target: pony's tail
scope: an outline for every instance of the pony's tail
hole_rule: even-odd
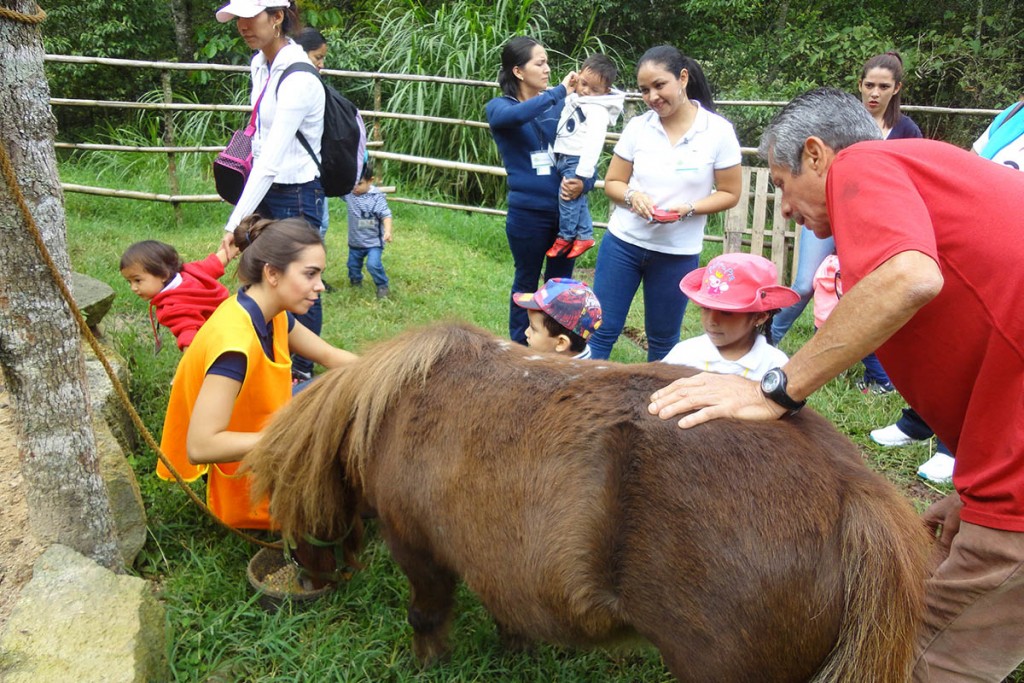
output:
[[[354,483],[346,475],[342,450],[349,422],[346,378],[348,367],[326,372],[276,414],[253,451],[244,458],[244,467],[250,471],[253,500],[269,494],[271,501],[271,517],[287,538],[301,539],[307,534],[324,541],[340,539],[353,530],[352,524],[357,515],[358,496]]]
[[[844,611],[836,646],[813,680],[818,683],[904,683],[909,680],[914,659],[918,632],[924,609],[924,587],[927,574],[927,535],[923,524],[904,499],[889,487],[875,486],[871,479],[879,475],[852,476],[844,507],[841,528],[842,576],[845,588]]]

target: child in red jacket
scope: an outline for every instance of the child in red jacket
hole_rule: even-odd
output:
[[[223,247],[203,260],[182,264],[175,247],[152,239],[132,244],[121,256],[120,271],[136,295],[149,302],[149,314],[156,341],[156,351],[160,350],[161,345],[156,326],[161,323],[175,335],[179,349],[183,351],[189,346],[197,331],[219,305],[229,297],[229,291],[219,280],[228,262],[239,254],[236,246]]]

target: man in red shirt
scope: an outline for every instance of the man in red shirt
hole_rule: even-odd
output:
[[[676,382],[654,394],[650,410],[664,419],[694,410],[678,422],[685,428],[716,418],[777,419],[798,410],[810,394],[875,349],[895,385],[957,455],[953,479],[958,492],[930,507],[923,519],[936,533],[943,560],[928,583],[926,616],[914,681],[981,680],[999,682],[1024,659],[1024,425],[1024,211],[1024,175],[944,143],[926,140],[878,141],[878,130],[858,100],[836,89],[816,89],[795,99],[781,111],[762,135],[760,154],[768,161],[784,215],[812,229],[817,237],[834,235],[846,294],[817,334],[781,368],[768,373],[760,385],[738,377],[703,374]]]

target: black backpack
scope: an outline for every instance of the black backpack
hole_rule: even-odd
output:
[[[350,193],[359,179],[366,156],[366,130],[360,114],[354,104],[320,79],[325,91],[324,132],[321,141],[321,159],[317,158],[304,136],[297,130],[296,137],[317,165],[325,195],[331,197],[341,197]],[[305,71],[320,77],[318,70],[311,63],[297,62],[286,67],[279,80],[277,86],[290,74],[297,71]]]

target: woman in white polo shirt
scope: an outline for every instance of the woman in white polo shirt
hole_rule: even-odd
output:
[[[603,322],[589,340],[595,358],[608,358],[623,328],[634,295],[643,281],[648,360],[661,360],[678,341],[687,299],[678,286],[684,275],[698,267],[707,215],[732,208],[738,201],[741,188],[740,147],[731,123],[715,113],[709,86],[699,65],[674,47],[665,45],[649,49],[640,59],[637,69],[637,86],[650,110],[630,120],[617,144],[605,178],[605,193],[616,205],[600,247],[593,289],[602,304]],[[659,223],[657,210],[678,214]]]

